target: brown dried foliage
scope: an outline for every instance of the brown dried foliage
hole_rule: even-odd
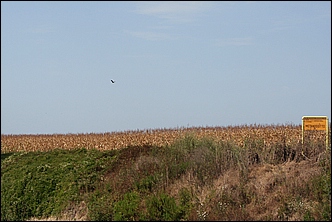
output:
[[[90,149],[95,148],[101,150],[105,150],[118,149],[130,146],[141,146],[145,145],[160,146],[168,145],[188,134],[192,135],[198,138],[212,138],[217,141],[227,141],[235,144],[241,147],[245,146],[246,141],[261,141],[266,148],[281,143],[286,146],[298,145],[302,140],[302,132],[301,125],[255,125],[228,126],[226,127],[200,127],[161,129],[137,130],[118,132],[75,134],[41,134],[31,135],[27,134],[15,135],[1,135],[1,153],[23,151],[27,152],[34,151],[48,151],[57,148],[65,149],[84,148]],[[320,131],[314,132],[310,130],[310,140],[325,142],[325,131]]]

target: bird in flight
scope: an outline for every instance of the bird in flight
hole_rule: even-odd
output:
[[[115,81],[113,80],[109,81],[112,83],[115,83]]]

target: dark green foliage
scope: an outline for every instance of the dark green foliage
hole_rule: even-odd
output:
[[[179,212],[178,217],[184,220],[187,220],[189,216],[190,211],[193,206],[192,205],[192,196],[190,192],[187,188],[182,188],[179,193],[180,198],[179,196],[180,201],[179,206]]]
[[[137,182],[135,182],[136,189],[141,192],[148,191],[146,192],[151,192],[154,186],[157,182],[157,179],[155,175],[150,175]]]
[[[113,212],[114,210],[113,219],[113,220],[118,221],[134,221],[139,219],[140,211],[139,213],[139,208],[140,198],[138,194],[134,192],[129,192],[131,193],[126,193],[123,198],[124,199],[119,201],[115,203],[114,202]]]
[[[15,153],[4,153],[6,154],[1,154],[1,162],[7,158],[14,154]]]
[[[111,203],[112,203],[111,197],[108,192],[98,191],[98,190],[90,194],[88,200],[88,210],[89,208],[88,216],[89,220],[94,221],[110,221],[112,218],[112,213],[113,215]]]
[[[1,166],[1,220],[24,220],[33,217],[39,217],[59,214],[66,206],[70,200],[79,200],[81,194],[93,191],[103,172],[112,161],[113,156],[112,152],[105,153],[95,150],[78,149],[73,151],[63,150],[56,150],[48,152],[20,153],[15,154],[2,161]]]
[[[319,202],[319,214],[320,220],[331,221],[331,172],[330,170],[327,174],[323,175],[321,175],[313,179],[311,185],[312,186],[311,190],[312,190],[314,195],[314,199],[318,202]]]
[[[310,211],[306,211],[304,215],[303,221],[315,221],[314,217],[311,215]]]
[[[169,196],[164,193],[162,193],[157,195],[153,195],[152,197],[147,200],[147,204],[148,216],[149,220],[156,221],[176,221],[181,219],[180,216],[181,216],[180,209],[177,205],[174,198]]]

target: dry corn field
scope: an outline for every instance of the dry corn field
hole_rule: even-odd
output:
[[[154,129],[116,132],[79,134],[65,134],[9,135],[1,135],[1,153],[23,151],[27,152],[34,151],[48,151],[56,148],[67,149],[71,149],[84,147],[88,149],[95,148],[102,150],[118,149],[130,146],[152,145],[157,146],[169,145],[176,140],[188,135],[192,135],[198,138],[204,138],[202,137],[212,138],[217,141],[231,142],[241,147],[245,146],[245,141],[261,141],[266,148],[278,144],[283,144],[287,146],[296,146],[302,142],[302,130],[301,125],[258,125],[247,125],[220,127],[194,127],[166,129]],[[310,139],[314,142],[319,141],[325,144],[325,131],[306,131],[310,133]]]

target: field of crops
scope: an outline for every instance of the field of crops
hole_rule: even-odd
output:
[[[21,135],[1,135],[1,153],[21,151],[48,151],[56,148],[67,149],[71,149],[80,147],[84,147],[88,149],[95,148],[102,150],[106,150],[123,148],[129,146],[151,145],[160,146],[172,144],[176,140],[187,135],[191,135],[200,138],[206,137],[211,138],[217,141],[227,141],[235,144],[238,146],[243,147],[247,141],[260,141],[267,147],[277,144],[282,144],[288,146],[295,146],[302,142],[302,130],[301,125],[258,125],[247,125],[220,127],[190,127],[186,128],[154,129],[116,132],[77,134],[53,134]],[[311,140],[325,142],[325,131],[318,131],[313,134],[311,130]]]

